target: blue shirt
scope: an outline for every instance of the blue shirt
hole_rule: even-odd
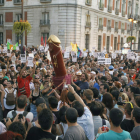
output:
[[[131,140],[132,140],[129,132],[123,130],[123,132],[121,133],[117,133],[111,130],[109,130],[109,132],[104,133],[100,135],[97,139],[98,140],[128,140],[126,139]]]

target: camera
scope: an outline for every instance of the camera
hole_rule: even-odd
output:
[[[64,89],[68,89],[68,85],[64,84],[63,90]]]
[[[18,120],[23,119],[23,114],[19,114],[18,119],[20,119]]]

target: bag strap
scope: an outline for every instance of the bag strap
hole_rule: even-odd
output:
[[[105,119],[102,119],[102,126],[106,125],[106,123]]]
[[[12,117],[13,115],[12,120],[13,121],[17,114],[16,111],[12,111]]]
[[[23,115],[25,118],[28,113],[27,111],[26,111],[25,112],[24,110]]]
[[[64,133],[63,128],[61,124],[59,124],[59,126],[61,130],[63,135],[64,135]]]
[[[56,136],[56,140],[58,140],[58,136]]]

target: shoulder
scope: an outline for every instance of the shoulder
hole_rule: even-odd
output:
[[[32,112],[28,112],[26,116],[26,118],[28,118],[31,122],[33,119],[33,113]]]
[[[14,110],[10,111],[9,111],[7,115],[7,118],[11,118],[12,120],[13,116],[12,113]]]

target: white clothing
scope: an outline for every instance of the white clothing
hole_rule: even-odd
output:
[[[14,109],[15,108],[15,105],[12,105],[10,106],[6,104],[6,97],[7,97],[7,94],[11,94],[11,93],[9,93],[9,92],[7,88],[5,88],[4,92],[5,92],[5,95],[3,100],[4,100],[4,106],[6,109]],[[17,90],[16,89],[14,89],[14,95],[16,99],[16,93],[17,93]],[[7,90],[5,91],[5,90]],[[7,91],[7,92],[6,91]],[[8,93],[7,93],[8,92]]]
[[[31,123],[33,119],[33,113],[32,112],[28,112],[28,113],[25,118],[28,118],[30,121]],[[7,118],[11,118],[12,119],[13,118],[12,111],[15,111],[13,110],[9,112],[8,111]],[[24,111],[16,111],[17,114],[23,114]]]
[[[58,103],[57,109],[59,112],[60,108],[60,104],[62,103],[61,99]]]
[[[68,128],[68,124],[66,124],[62,122],[59,123],[61,124],[63,129],[64,135],[63,134],[58,137],[61,137],[63,139]]]
[[[0,123],[0,134],[1,134],[7,131],[6,127],[1,121]]]

